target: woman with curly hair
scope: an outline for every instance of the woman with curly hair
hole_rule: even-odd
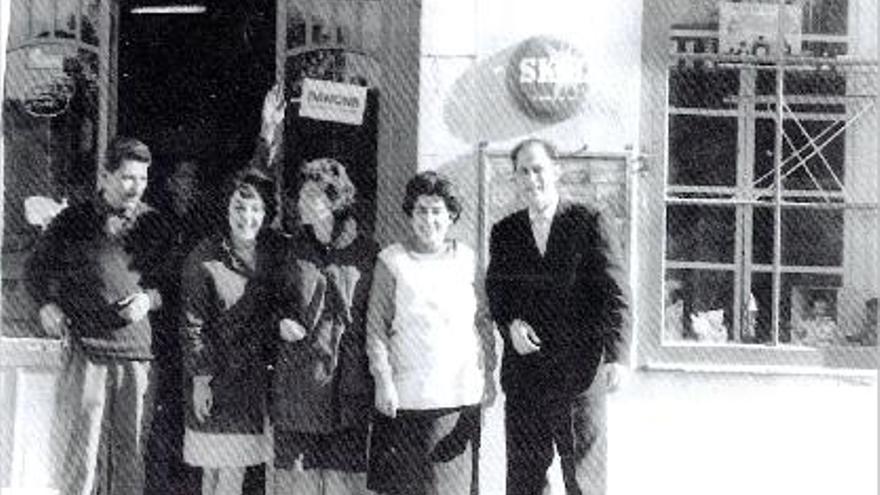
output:
[[[371,372],[375,381],[375,406],[378,412],[371,432],[368,478],[368,487],[378,492],[391,495],[474,494],[478,486],[477,468],[481,425],[481,405],[490,404],[494,397],[494,332],[485,309],[482,280],[474,251],[466,245],[448,236],[449,229],[461,214],[461,205],[450,181],[442,175],[430,171],[420,173],[408,182],[403,204],[411,229],[407,238],[382,250],[378,257],[369,304],[367,341]]]
[[[276,494],[360,494],[366,491],[366,453],[372,391],[365,350],[365,315],[372,271],[377,250],[375,242],[363,233],[353,213],[356,191],[342,163],[329,157],[308,161],[300,168],[294,189],[296,209],[291,212],[297,219],[281,274],[281,312],[277,328],[281,341],[276,362],[273,388],[275,437]]]

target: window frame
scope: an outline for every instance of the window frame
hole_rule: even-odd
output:
[[[638,365],[650,368],[720,369],[750,371],[761,370],[807,372],[847,372],[876,369],[880,361],[877,347],[845,347],[811,348],[780,344],[777,331],[773,342],[767,344],[721,343],[706,343],[694,341],[663,341],[665,277],[669,264],[666,259],[666,208],[668,204],[667,173],[669,162],[669,131],[670,117],[668,69],[672,55],[669,50],[672,27],[693,5],[686,0],[680,0],[664,6],[645,5],[642,46],[643,50],[642,136],[643,149],[647,149],[647,169],[642,178],[637,209],[642,212],[636,220],[636,228],[641,238],[638,244],[638,264],[634,278],[639,283],[634,288],[637,303],[635,323],[637,329]],[[877,7],[868,5],[864,0],[850,0],[848,10],[850,33],[846,35],[808,35],[809,40],[816,41],[825,37],[834,42],[844,41],[854,48],[873,45],[859,42],[857,38],[876,34],[877,23],[865,22],[864,16],[876,18]],[[681,58],[694,61],[705,60],[739,62],[755,62],[755,57],[728,57],[716,55],[686,54]],[[873,213],[871,226],[880,224],[880,204],[870,203],[848,205],[843,211],[870,209]],[[871,60],[848,60],[851,64],[862,63],[871,67],[873,80],[880,82],[877,76],[876,45],[872,46]],[[750,200],[733,197],[729,200],[719,202],[736,208],[748,204]],[[742,115],[735,110],[719,108],[709,112],[741,119]],[[680,33],[692,36],[713,37],[712,31],[703,29]],[[735,297],[735,313],[745,308],[741,297]],[[765,265],[753,264],[740,270],[752,273]],[[738,153],[753,151],[754,141],[742,148],[738,147]],[[738,141],[754,139],[754,131],[750,130],[746,136],[737,136]],[[880,101],[874,93],[874,123]],[[751,246],[736,246],[736,256],[741,257],[744,249]],[[842,265],[830,270],[842,272],[846,269]],[[783,273],[797,267],[783,266]],[[663,232],[658,236],[645,235],[651,232]],[[847,148],[845,164],[851,160]],[[750,234],[742,237],[751,244]],[[754,166],[750,156],[746,165]],[[775,308],[780,308],[779,301],[774,301]]]

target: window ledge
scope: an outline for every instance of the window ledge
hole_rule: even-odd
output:
[[[40,338],[22,338],[0,337],[0,367],[7,368],[27,367],[48,368],[60,367],[62,352],[62,343],[60,339]]]
[[[857,369],[835,368],[816,366],[800,366],[786,365],[716,364],[670,363],[650,362],[639,365],[639,371],[652,372],[676,372],[699,373],[736,374],[806,376],[828,377],[854,379],[868,383],[877,381],[878,375],[878,369]]]

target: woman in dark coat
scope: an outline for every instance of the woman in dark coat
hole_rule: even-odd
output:
[[[302,166],[295,189],[296,212],[299,226],[293,237],[282,269],[281,312],[278,327],[281,342],[276,362],[273,388],[275,437],[276,494],[360,494],[366,492],[366,446],[373,391],[365,351],[365,315],[372,270],[378,248],[374,242],[363,234],[352,212],[355,201],[355,189],[342,164],[332,158],[311,160]]]
[[[267,428],[267,400],[268,369],[274,337],[271,315],[271,274],[275,274],[280,243],[266,228],[270,223],[275,211],[273,182],[261,172],[251,169],[239,173],[230,183],[226,195],[228,229],[220,229],[223,233],[209,237],[197,245],[184,264],[182,287],[184,359],[188,403],[184,441],[184,459],[189,464],[204,468],[202,494],[240,494],[246,467],[267,462],[272,456],[271,440]]]

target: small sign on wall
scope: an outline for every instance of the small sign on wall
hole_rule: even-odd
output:
[[[306,78],[303,82],[299,116],[319,120],[343,123],[353,125],[361,125],[366,107],[367,93],[367,87]]]
[[[585,57],[573,45],[561,40],[544,36],[539,36],[524,41],[513,54],[508,71],[508,87],[521,108],[532,117],[555,122],[561,121],[574,115],[580,110],[585,100],[588,87],[588,72]]]
[[[780,8],[782,13],[782,26],[785,42],[783,46],[785,53],[796,55],[801,52],[801,36],[802,12],[800,4],[780,6],[774,3],[745,3],[724,2],[720,3],[719,53],[732,54],[766,56],[776,54],[779,30]]]

